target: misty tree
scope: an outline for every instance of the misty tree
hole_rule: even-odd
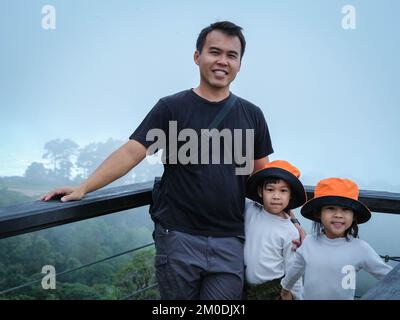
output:
[[[96,166],[96,163],[100,162],[99,161],[99,157],[96,153],[96,152],[98,148],[98,143],[90,143],[84,147],[79,150],[79,152],[76,163],[77,167],[82,170],[82,176],[83,178],[87,178],[90,172],[92,172]]]
[[[51,161],[53,166],[53,171],[57,176],[64,177],[68,174],[67,178],[68,178],[72,167],[69,163],[71,163],[71,157],[77,153],[79,145],[73,141],[69,139],[65,139],[63,140],[59,139],[55,139],[47,142],[44,147],[45,151],[43,158]]]
[[[109,155],[122,145],[122,141],[109,138],[106,142],[95,143],[91,143],[79,150],[79,154],[77,158],[76,164],[78,168],[82,169],[83,173],[83,177],[86,178],[106,159]]]
[[[71,176],[71,172],[74,165],[71,161],[66,160],[62,160],[59,164],[59,168],[58,168],[56,173],[58,177],[62,179],[69,180]]]
[[[48,174],[48,170],[46,169],[42,163],[34,162],[32,162],[27,168],[25,171],[24,176],[28,179],[34,181],[42,181],[46,179]]]

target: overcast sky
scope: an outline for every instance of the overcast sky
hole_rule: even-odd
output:
[[[230,20],[242,26],[248,43],[241,70],[232,87],[232,91],[261,107],[268,122],[275,152],[270,159],[286,159],[299,167],[307,184],[315,184],[319,179],[331,176],[352,177],[362,188],[400,192],[400,124],[400,88],[399,1],[315,1],[252,1],[246,0],[206,1],[138,1],[60,0],[44,1],[0,0],[0,175],[21,175],[29,162],[40,161],[45,141],[57,138],[70,138],[82,146],[90,142],[101,142],[110,138],[126,140],[146,114],[159,98],[198,85],[198,69],[192,58],[198,33],[205,26],[218,20]],[[47,30],[42,27],[42,7],[49,3],[56,9],[56,28]],[[344,29],[342,7],[349,4],[356,9],[355,29]]]

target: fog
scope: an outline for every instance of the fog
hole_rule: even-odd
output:
[[[333,176],[351,178],[363,189],[400,192],[399,147],[400,128],[399,91],[400,66],[399,21],[400,3],[396,1],[351,1],[351,11],[345,10],[343,1],[231,1],[144,1],[52,0],[51,4],[55,10],[55,26],[49,29],[49,11],[42,12],[45,1],[1,0],[0,5],[0,124],[0,176],[23,175],[30,162],[46,162],[42,157],[44,144],[51,139],[71,139],[81,146],[94,142],[103,142],[110,138],[125,141],[160,97],[197,86],[199,79],[198,70],[193,61],[196,37],[202,28],[217,20],[230,20],[243,27],[247,45],[240,72],[231,88],[232,92],[258,105],[265,114],[275,151],[269,158],[289,160],[301,170],[303,183],[313,186],[321,179]],[[369,224],[361,229],[361,237],[369,239],[380,253],[399,255],[393,240],[400,225],[400,219],[394,215],[375,215]]]

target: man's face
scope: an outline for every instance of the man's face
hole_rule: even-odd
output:
[[[214,89],[220,89],[228,87],[235,78],[240,69],[241,45],[239,38],[235,36],[229,36],[217,30],[213,30],[207,35],[201,54],[196,50],[194,57],[195,63],[199,66],[201,78],[201,84],[205,85],[209,88]]]

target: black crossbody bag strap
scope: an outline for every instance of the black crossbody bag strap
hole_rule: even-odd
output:
[[[222,108],[210,124],[208,128],[210,130],[218,127],[219,125],[229,112],[235,103],[237,99],[237,97],[233,94],[232,93],[227,102]]]

